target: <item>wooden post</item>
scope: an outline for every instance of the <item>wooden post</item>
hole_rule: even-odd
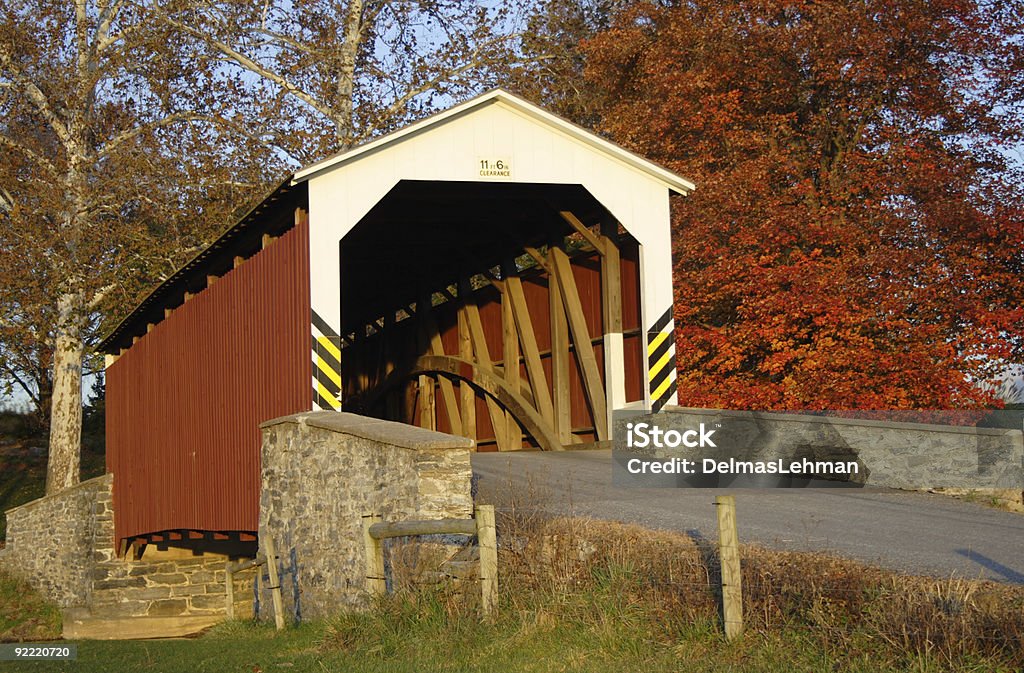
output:
[[[366,589],[371,597],[386,594],[386,577],[382,542],[371,535],[370,528],[373,524],[381,522],[381,517],[376,515],[364,515],[362,519],[363,523],[363,533],[366,562]]]
[[[605,253],[601,257],[601,273],[604,361],[609,433],[612,427],[612,414],[614,410],[623,408],[626,403],[624,344],[623,340],[620,253],[617,243],[617,223],[613,221],[602,224],[603,233],[600,239]]]
[[[283,601],[280,582],[277,565],[277,557],[272,538],[268,535],[265,540],[270,586],[268,587],[271,591],[275,615],[275,625],[277,630],[283,630],[284,626]]]
[[[234,605],[233,573],[228,562],[225,572],[226,606],[226,616],[229,621],[235,618]]]
[[[492,505],[480,505],[475,508],[475,515],[480,561],[481,603],[483,615],[489,618],[495,613],[498,585],[498,571],[495,520],[494,509]]]
[[[549,308],[551,339],[551,359],[554,425],[557,434],[564,447],[574,442],[571,430],[571,410],[569,372],[569,337],[568,326],[553,257],[553,252],[549,252]]]
[[[502,321],[503,365],[504,379],[512,390],[518,393],[520,389],[520,357],[519,344],[512,304],[507,288],[502,294],[501,299]],[[505,419],[505,435],[510,449],[522,449],[522,434],[518,424],[513,414],[506,412]]]
[[[435,384],[432,377],[425,375],[418,376],[418,394],[420,419],[419,426],[426,429],[432,430],[436,430],[435,412],[436,414],[435,393]]]
[[[475,441],[477,437],[476,420],[476,393],[470,384],[462,380],[459,384],[459,389],[461,400],[461,406],[460,410],[463,428],[463,435]],[[471,362],[474,360],[473,356],[472,341],[469,330],[468,319],[464,305],[459,307],[458,314],[459,357]],[[460,285],[459,296],[463,297],[463,292],[468,292],[469,285],[467,281],[464,285]]]
[[[716,496],[715,501],[719,530],[719,552],[721,565],[722,583],[723,617],[726,638],[731,640],[741,635],[743,630],[742,607],[741,568],[738,547],[738,537],[734,496]]]
[[[441,335],[429,310],[421,310],[418,316],[421,339],[428,353],[442,356],[446,355]],[[454,390],[454,385],[448,378],[438,377],[438,383],[440,387],[445,408],[445,412],[449,422],[449,433],[463,436],[462,422]],[[436,406],[436,398],[431,402]],[[432,429],[436,429],[436,425]]]

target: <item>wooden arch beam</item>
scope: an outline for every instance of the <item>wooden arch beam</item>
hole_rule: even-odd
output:
[[[410,375],[435,374],[464,381],[494,399],[514,416],[523,427],[537,442],[542,450],[555,451],[564,449],[553,429],[523,395],[513,390],[506,381],[491,370],[459,357],[449,356],[428,355],[418,358]]]

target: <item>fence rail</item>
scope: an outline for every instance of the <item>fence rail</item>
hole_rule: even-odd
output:
[[[494,509],[492,505],[480,505],[475,508],[475,517],[470,519],[417,520],[398,522],[383,522],[378,515],[363,515],[364,544],[366,553],[366,590],[372,596],[386,594],[386,572],[382,541],[389,538],[413,536],[453,534],[476,535],[480,554],[480,569],[481,611],[486,618],[491,617],[495,613],[498,582],[497,550]]]

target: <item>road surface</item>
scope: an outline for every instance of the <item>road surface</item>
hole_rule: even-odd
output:
[[[985,578],[1024,585],[1024,514],[1007,512],[934,494],[861,489],[779,489],[745,490],[616,488],[612,484],[612,463],[610,450],[557,452],[474,453],[472,461],[479,502],[507,503],[509,493],[553,512],[568,512],[603,519],[641,524],[652,528],[677,531],[709,540],[718,538],[713,501],[715,494],[730,493],[736,496],[739,533],[742,542],[758,542],[775,549],[824,551],[904,572],[944,577]]]

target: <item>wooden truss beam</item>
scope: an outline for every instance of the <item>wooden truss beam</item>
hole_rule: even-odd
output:
[[[433,374],[456,378],[468,382],[485,394],[488,400],[492,400],[515,415],[542,449],[547,450],[559,450],[563,448],[559,438],[552,434],[546,422],[527,400],[517,391],[512,389],[504,379],[496,374],[493,369],[486,368],[477,363],[450,356],[426,356],[418,359],[411,374]]]
[[[552,248],[552,257],[556,278],[562,297],[578,362],[583,375],[584,387],[591,409],[597,434],[599,440],[608,440],[607,410],[606,397],[580,298],[569,260],[565,252],[557,248]]]
[[[519,340],[521,344],[526,364],[530,387],[536,407],[546,422],[553,426],[554,422],[554,411],[531,317],[529,313],[521,279],[516,276],[510,276],[506,281],[507,298],[512,309]]]
[[[476,361],[482,369],[494,373],[479,312],[477,306],[468,295],[463,305],[468,325]],[[490,419],[499,450],[510,450],[510,446],[505,431],[505,423],[503,411],[494,399],[487,397],[486,401]]]
[[[571,211],[560,211],[560,216],[568,223],[579,233],[580,233],[587,242],[597,250],[602,257],[605,253],[602,240],[576,217]]]
[[[553,411],[555,430],[564,446],[573,443],[569,370],[570,365],[569,344],[569,332],[560,289],[555,272],[554,247],[548,251],[549,281],[549,312],[551,336]]]
[[[519,391],[521,384],[519,343],[516,327],[516,323],[508,288],[508,279],[502,283],[501,307],[503,359],[503,371],[504,377],[510,388],[515,391]],[[510,448],[515,449],[522,448],[522,434],[514,414],[510,411],[506,411],[505,418],[505,436]],[[509,267],[505,266],[505,271],[509,271]]]
[[[429,303],[425,298],[423,306],[418,315],[422,339],[426,342],[427,350],[430,354],[444,356],[445,352],[442,339],[432,315]],[[451,433],[462,436],[463,430],[461,419],[452,382],[447,379],[440,379],[439,383]],[[436,420],[433,425],[436,430]],[[434,384],[431,380],[431,389]]]

